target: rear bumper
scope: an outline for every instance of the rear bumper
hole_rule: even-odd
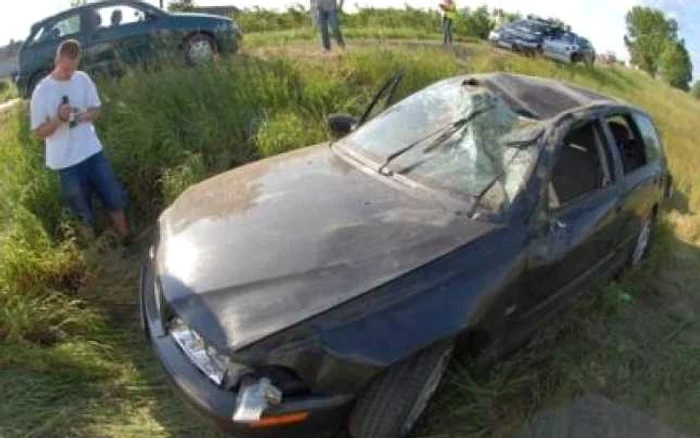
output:
[[[334,395],[295,397],[290,397],[283,400],[282,404],[267,411],[262,419],[288,414],[305,412],[310,413],[304,422],[291,425],[264,427],[257,427],[253,424],[233,422],[232,416],[237,404],[237,394],[220,388],[215,385],[196,368],[182,352],[171,337],[164,331],[155,303],[152,272],[148,263],[142,268],[140,291],[140,313],[145,332],[176,391],[182,397],[206,418],[223,430],[231,432],[237,436],[264,437],[297,436],[309,436],[320,431],[338,430],[344,426],[345,420],[353,402],[352,395]]]

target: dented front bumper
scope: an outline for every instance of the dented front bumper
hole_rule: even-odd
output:
[[[176,390],[183,397],[201,413],[223,430],[229,431],[238,436],[308,436],[314,432],[341,429],[354,399],[348,395],[316,395],[285,397],[278,405],[268,407],[259,422],[238,422],[233,420],[234,413],[238,410],[240,396],[236,393],[218,387],[193,365],[163,328],[155,302],[152,273],[147,263],[142,271],[140,293],[140,312],[145,332]]]

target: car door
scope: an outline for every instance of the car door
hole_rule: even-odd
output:
[[[556,38],[550,41],[549,53],[552,58],[562,61],[569,61],[570,57],[570,52],[569,48],[574,44],[574,38],[572,34],[567,32],[564,32],[559,34]]]
[[[622,174],[621,208],[621,229],[620,250],[626,253],[631,251],[643,220],[648,218],[661,201],[663,196],[665,179],[665,166],[660,138],[654,124],[647,115],[635,111],[623,110],[617,110],[607,114],[604,119],[604,126],[609,142],[615,145],[614,151],[620,164]],[[616,132],[624,127],[627,131],[627,139]],[[629,163],[631,151],[636,157]],[[626,140],[628,144],[622,144]]]
[[[559,48],[560,44],[561,32],[556,32],[556,31],[551,34],[545,38],[543,42],[542,49],[544,56],[555,59],[559,59]]]
[[[595,117],[576,124],[566,130],[558,144],[548,180],[546,194],[540,200],[537,216],[533,223],[526,277],[527,296],[518,304],[523,307],[522,318],[538,321],[557,308],[559,304],[579,291],[586,282],[604,271],[614,254],[613,248],[619,227],[620,188],[614,166],[607,153],[605,136],[599,119]]]
[[[133,4],[116,3],[91,8],[86,22],[93,24],[86,30],[88,45],[87,54],[92,70],[111,74],[121,71],[126,65],[133,65],[148,58],[151,54],[152,39],[155,28],[154,20],[143,10]]]

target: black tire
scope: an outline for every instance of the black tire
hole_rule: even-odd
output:
[[[581,61],[581,55],[578,53],[572,53],[570,59],[572,64],[575,64]]]
[[[185,55],[188,62],[194,65],[199,65],[213,61],[217,52],[217,47],[215,41],[208,35],[199,33],[189,36],[186,40],[184,46]]]
[[[452,355],[453,343],[449,341],[436,344],[416,354],[407,360],[391,367],[370,384],[365,393],[360,396],[350,417],[348,429],[353,438],[398,438],[407,435],[415,425],[427,406],[429,401],[439,385]]]

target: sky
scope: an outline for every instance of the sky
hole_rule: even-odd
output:
[[[544,16],[555,16],[572,25],[574,31],[590,39],[600,54],[612,50],[619,58],[627,59],[628,55],[623,40],[625,29],[625,13],[636,4],[658,7],[679,22],[681,37],[685,39],[695,67],[695,78],[700,77],[700,26],[693,25],[700,22],[700,1],[696,0],[502,0],[457,0],[458,7],[476,7],[483,4],[525,14],[531,13]],[[10,39],[21,39],[25,38],[32,23],[67,8],[70,0],[22,0],[18,1],[0,0],[0,46],[8,43]],[[260,6],[267,8],[281,8],[304,1],[286,0],[194,0],[197,5],[234,5],[240,7]],[[414,7],[425,8],[435,8],[439,0],[345,0],[350,10],[354,5],[381,7],[402,7],[407,4]],[[149,0],[150,3],[157,4],[158,0]]]

